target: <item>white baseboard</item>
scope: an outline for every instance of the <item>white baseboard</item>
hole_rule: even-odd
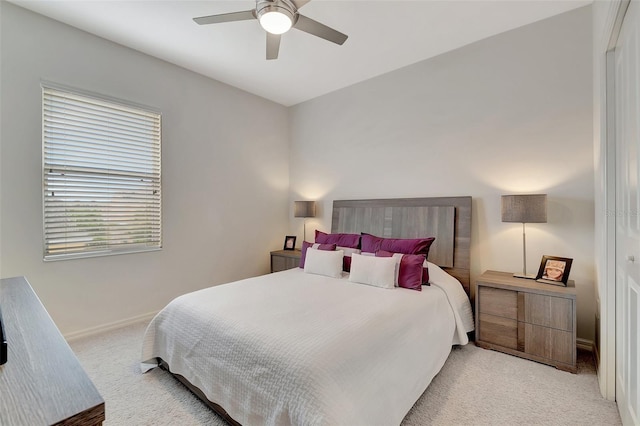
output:
[[[158,310],[126,319],[90,328],[66,334],[62,335],[68,342],[96,334],[120,328],[140,322],[149,321],[158,313]]]
[[[591,340],[579,338],[576,339],[576,344],[577,348],[591,352],[594,352],[595,350],[594,342]]]

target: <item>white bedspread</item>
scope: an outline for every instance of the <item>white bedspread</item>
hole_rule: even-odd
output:
[[[422,292],[404,289],[384,289],[306,273],[299,268],[204,289],[176,298],[152,320],[144,336],[141,367],[145,371],[157,366],[156,356],[168,362],[172,372],[184,376],[243,425],[398,425],[447,360],[452,344],[467,343],[466,331],[473,330],[470,304],[456,279],[457,292],[448,279],[430,265],[431,281],[444,281],[441,285],[424,286]]]

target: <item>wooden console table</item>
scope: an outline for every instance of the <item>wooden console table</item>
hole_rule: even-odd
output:
[[[101,425],[105,418],[105,410],[104,401],[80,364],[78,360],[27,281],[23,276],[0,280],[0,310],[2,314],[8,349],[7,363],[0,366],[0,425]]]

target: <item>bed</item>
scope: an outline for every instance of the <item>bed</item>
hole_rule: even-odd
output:
[[[334,201],[332,234],[369,233],[386,238],[411,238],[428,235],[436,236],[428,257],[429,284],[417,291],[401,288],[384,288],[352,281],[357,270],[331,276],[315,273],[307,266],[200,290],[174,299],[150,323],[143,339],[142,371],[163,366],[231,424],[256,425],[348,425],[399,424],[445,363],[453,345],[468,343],[468,333],[474,329],[468,294],[471,197],[441,197],[415,199]],[[314,256],[321,257],[321,250],[310,250],[307,262]],[[369,262],[368,258],[354,254],[353,262]],[[335,251],[323,253],[323,259],[336,257]]]

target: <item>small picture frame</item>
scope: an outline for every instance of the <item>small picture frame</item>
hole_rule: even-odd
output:
[[[283,250],[291,250],[291,251],[295,250],[296,238],[296,236],[286,236],[285,238]]]
[[[573,259],[554,256],[543,255],[538,272],[536,277],[536,281],[549,284],[567,286],[570,271]]]

